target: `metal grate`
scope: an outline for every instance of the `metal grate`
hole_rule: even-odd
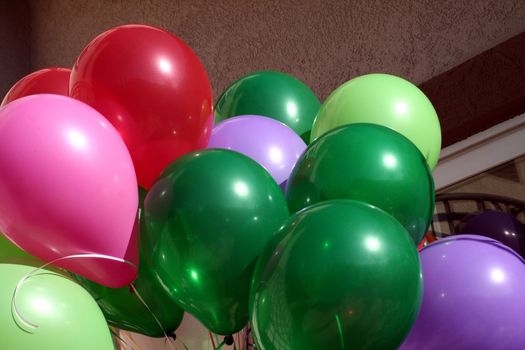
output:
[[[477,211],[490,210],[502,211],[511,215],[523,224],[525,223],[525,202],[511,198],[489,194],[467,193],[443,193],[436,196],[436,209],[427,238],[431,241],[456,234],[456,229],[458,224],[464,217]]]

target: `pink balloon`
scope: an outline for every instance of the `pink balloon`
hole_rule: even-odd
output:
[[[0,230],[14,242],[30,254],[48,262],[66,256],[80,254],[105,254],[115,259],[81,258],[62,260],[56,264],[101,284],[111,287],[119,287],[129,284],[136,277],[138,260],[136,218],[138,203],[138,188],[133,164],[127,148],[116,130],[104,117],[91,107],[69,97],[46,94],[21,98],[0,109]]]

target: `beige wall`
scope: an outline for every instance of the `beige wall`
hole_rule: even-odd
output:
[[[113,26],[126,23],[145,23],[165,28],[180,36],[197,52],[209,72],[216,96],[231,82],[243,74],[260,69],[275,69],[291,73],[307,82],[322,99],[339,84],[357,75],[379,71],[400,75],[418,83],[449,69],[511,37],[525,30],[525,0],[419,0],[376,1],[362,0],[347,1],[335,0],[266,0],[262,1],[228,0],[205,1],[201,0],[88,0],[32,0],[31,4],[32,14],[32,41],[31,60],[33,69],[54,65],[71,66],[83,46],[96,35]]]
[[[477,193],[488,194],[513,198],[518,200],[525,201],[525,155],[514,160],[460,182],[444,189],[439,193]]]

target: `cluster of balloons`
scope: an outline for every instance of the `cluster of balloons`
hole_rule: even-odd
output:
[[[5,263],[27,263],[8,252],[21,248],[32,256],[73,272],[85,289],[69,279],[57,282],[57,292],[38,285],[40,273],[19,287],[19,314],[41,326],[35,331],[27,332],[16,325],[9,304],[16,284],[28,270],[5,265],[2,270],[13,269],[12,281],[2,274],[1,294],[5,296],[0,329],[14,335],[0,340],[0,349],[32,348],[51,349],[79,348],[71,342],[82,342],[86,348],[114,348],[101,308],[110,324],[156,336],[172,331],[180,324],[183,311],[153,275],[154,270],[142,262],[144,253],[139,254],[139,205],[138,184],[148,189],[160,173],[171,161],[184,154],[207,146],[213,121],[211,87],[205,70],[193,51],[177,37],[165,31],[148,26],[132,25],[114,28],[98,36],[80,54],[72,70],[64,68],[45,69],[24,77],[5,95],[0,112],[0,167],[6,171],[0,171],[0,230],[9,240]],[[36,292],[30,293],[34,288],[55,296],[46,299]],[[86,302],[86,288],[97,301]],[[85,295],[77,297],[75,288],[80,289]],[[45,284],[58,279],[45,278]],[[71,297],[62,297],[70,289]],[[51,323],[39,315],[48,315]],[[96,343],[99,338],[107,343]]]
[[[80,54],[72,70],[52,67],[21,79],[8,93],[0,110],[0,168],[0,204],[0,230],[7,239],[0,239],[0,304],[0,331],[14,336],[0,338],[0,348],[70,349],[79,347],[78,342],[103,350],[113,346],[106,324],[154,337],[173,335],[186,312],[194,316],[211,332],[226,336],[220,346],[231,343],[231,336],[250,323],[258,350],[281,350],[395,348],[479,348],[489,344],[523,345],[525,321],[518,307],[508,311],[525,289],[523,259],[509,248],[493,240],[466,235],[435,242],[417,253],[434,211],[435,194],[432,173],[440,152],[441,135],[438,117],[428,98],[412,83],[388,74],[372,74],[355,78],[336,89],[322,104],[306,85],[288,74],[269,71],[256,72],[240,78],[224,91],[213,109],[210,83],[202,65],[190,48],[177,37],[158,28],[131,24],[112,29],[96,37]],[[34,275],[35,258],[69,271],[40,270]],[[491,326],[501,330],[489,337]],[[450,339],[443,332],[457,332]],[[479,305],[490,305],[486,313]]]

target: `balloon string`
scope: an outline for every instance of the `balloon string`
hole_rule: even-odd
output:
[[[102,254],[91,253],[87,254],[78,254],[57,258],[33,270],[24,276],[18,283],[15,288],[12,299],[11,310],[15,322],[20,329],[29,333],[33,333],[40,326],[30,321],[22,315],[18,307],[17,299],[20,290],[26,281],[40,271],[48,266],[60,261],[69,259],[90,258],[95,258],[115,261],[128,264],[136,269],[136,265],[129,261],[119,258]]]
[[[338,329],[339,336],[341,347],[342,350],[346,349],[345,348],[344,343],[343,333],[342,328],[341,321],[338,314],[335,315],[336,322]]]
[[[245,327],[245,350],[249,350],[250,348],[254,348],[250,342],[251,332],[252,334],[252,329],[249,324],[248,326]]]
[[[217,350],[221,350],[222,348],[225,344],[225,340],[223,340],[216,349]]]
[[[181,340],[179,338],[179,340],[183,346],[185,350],[189,350],[189,349],[185,343]]]
[[[132,346],[127,343],[121,338],[114,337],[117,339],[117,345],[118,349],[123,350],[135,350]]]
[[[165,338],[169,345],[169,346],[172,350],[176,350],[171,340],[164,330],[164,328],[159,320],[141,296],[137,289],[136,288],[132,282],[130,285],[133,292],[137,297],[139,300],[146,308],[153,317],[156,322],[160,328]]]
[[[114,329],[110,328],[110,331],[114,338],[115,338],[123,345],[125,349],[128,349],[135,350],[132,346],[125,341]]]
[[[210,339],[214,350],[216,350],[215,340],[214,342],[214,340],[211,332],[209,332],[209,337]]]

